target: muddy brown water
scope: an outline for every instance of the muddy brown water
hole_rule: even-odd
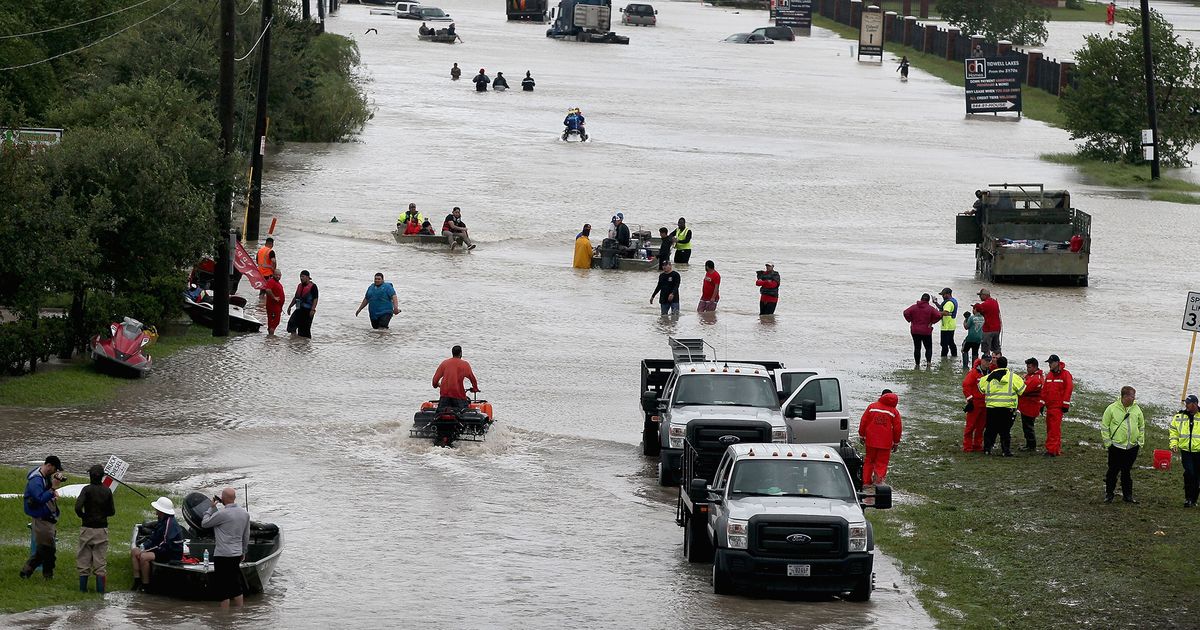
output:
[[[893,67],[854,63],[848,43],[818,29],[811,39],[765,46],[726,45],[721,38],[765,24],[764,14],[662,2],[657,28],[623,28],[629,47],[549,41],[540,25],[506,23],[499,2],[457,0],[446,6],[467,43],[451,46],[416,41],[416,25],[346,4],[328,26],[359,41],[377,114],[356,143],[273,147],[266,184],[267,216],[278,216],[277,248],[289,295],[301,268],[310,270],[322,293],[312,341],[237,335],[221,346],[186,349],[110,404],[76,410],[0,410],[0,459],[17,463],[54,450],[76,471],[115,452],[131,462],[131,478],[189,489],[249,484],[251,513],[282,525],[288,545],[268,593],[234,617],[221,617],[210,607],[118,592],[104,605],[49,609],[0,618],[0,625],[19,627],[198,627],[245,624],[280,628],[339,627],[375,622],[394,627],[928,627],[932,623],[887,557],[879,560],[880,586],[869,605],[713,596],[705,568],[684,562],[671,493],[656,486],[654,463],[639,456],[638,360],[667,355],[666,336],[705,336],[723,357],[773,359],[840,372],[858,411],[912,355],[901,310],[923,293],[951,286],[964,300],[977,290],[971,246],[953,245],[953,215],[969,206],[974,189],[996,182],[1041,182],[1073,190],[1077,206],[1095,217],[1090,288],[998,287],[1010,357],[1063,355],[1079,379],[1108,390],[1132,382],[1143,398],[1168,401],[1177,394],[1188,341],[1178,323],[1195,247],[1195,209],[1128,199],[1082,184],[1073,170],[1038,161],[1038,153],[1070,150],[1067,134],[1030,120],[964,119],[961,91],[917,71],[902,85]],[[655,230],[685,215],[696,229],[693,265],[683,271],[683,315],[663,320],[648,300],[655,275],[572,270],[572,238],[585,221],[601,229],[618,209],[633,225]],[[485,443],[445,452],[406,437],[412,411],[429,396],[432,370],[453,344],[462,344],[501,423]],[[410,200],[436,222],[456,204],[481,245],[469,255],[396,245],[388,231]],[[403,310],[387,332],[376,332],[353,311],[376,270],[396,284]],[[778,316],[763,322],[757,315],[753,270],[774,261],[783,279]],[[694,313],[704,259],[714,259],[724,278],[719,312],[703,321]],[[531,69],[538,91],[476,94],[466,79],[482,66],[516,83]],[[556,139],[564,111],[582,107],[594,141],[581,145]],[[464,68],[464,81],[448,81],[452,61]]]

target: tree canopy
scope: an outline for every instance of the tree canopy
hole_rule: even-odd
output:
[[[1018,45],[1035,45],[1046,41],[1048,35],[1045,25],[1050,15],[1048,11],[1030,0],[938,0],[936,6],[939,13],[946,21],[968,35],[981,34],[990,41],[1006,40]]]

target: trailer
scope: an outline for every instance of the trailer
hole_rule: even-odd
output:
[[[548,4],[548,0],[506,0],[506,12],[508,21],[531,21],[541,23],[545,23],[547,18]]]
[[[988,189],[976,193],[977,199],[972,209],[956,216],[956,244],[975,244],[976,275],[985,281],[1038,284],[1087,286],[1091,241],[1090,237],[1091,215],[1071,207],[1070,192],[1063,190],[1045,190],[1042,184],[990,184]]]
[[[552,23],[551,28],[547,30],[547,37],[566,40],[573,40],[582,42],[628,44],[630,38],[611,32],[611,0],[560,0],[557,9],[551,9],[550,16]]]

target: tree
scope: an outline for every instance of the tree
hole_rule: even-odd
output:
[[[981,34],[990,41],[1006,40],[1018,45],[1032,45],[1045,42],[1048,36],[1045,24],[1049,17],[1048,11],[1029,0],[937,0],[937,10],[944,19],[967,35]]]
[[[1121,21],[1131,27],[1118,35],[1089,35],[1075,55],[1077,66],[1072,75],[1073,83],[1062,96],[1059,106],[1066,119],[1066,127],[1074,140],[1081,140],[1080,154],[1105,161],[1134,163],[1142,159],[1140,131],[1148,126],[1141,21],[1140,11],[1122,12]],[[1157,12],[1151,9],[1150,18],[1158,119],[1158,149],[1160,161],[1167,166],[1189,166],[1188,152],[1200,141],[1200,117],[1193,113],[1193,106],[1200,91],[1200,49],[1176,36],[1171,25]]]

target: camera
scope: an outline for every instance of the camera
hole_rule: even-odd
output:
[[[54,479],[60,482],[67,482],[67,474],[60,472],[55,472],[53,476]]]
[[[219,497],[215,495],[212,497],[212,501],[216,504],[221,504],[223,503]]]

